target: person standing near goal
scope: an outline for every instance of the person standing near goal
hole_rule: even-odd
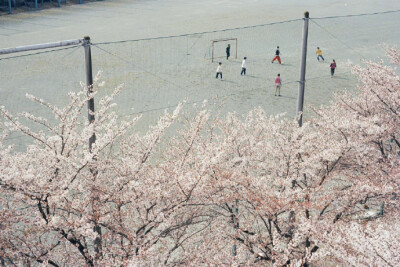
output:
[[[280,95],[280,91],[282,80],[279,73],[278,75],[277,73],[277,77],[275,78],[275,82],[276,88],[275,95],[276,97],[278,93],[278,96],[282,96]]]
[[[246,61],[247,57],[244,57],[243,61],[242,62],[242,66],[241,64],[242,69],[240,74],[242,75],[246,75],[246,66],[247,68]]]
[[[275,60],[278,60],[279,64],[281,64],[280,53],[279,47],[278,45],[275,53],[275,56],[272,61],[271,63],[274,63]]]
[[[228,60],[230,56],[230,44],[228,44],[226,48],[226,59]]]
[[[219,75],[222,81],[222,64],[220,61],[216,71],[216,77],[217,79]]]

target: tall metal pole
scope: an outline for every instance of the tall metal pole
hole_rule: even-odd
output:
[[[36,11],[38,8],[38,4],[37,0],[35,0],[35,7]]]
[[[212,64],[214,60],[214,41],[212,41]]]
[[[91,48],[90,37],[86,36],[83,39],[83,44],[85,52],[85,60],[86,80],[86,84],[88,88],[88,95],[93,92],[93,80],[92,69]],[[94,241],[94,245],[95,257],[96,260],[101,257],[102,243],[102,233],[101,228],[96,221],[94,226],[93,231],[98,234]],[[89,124],[94,123],[95,119],[94,112],[94,99],[93,97],[88,100],[88,116]],[[92,147],[96,140],[95,131],[89,139],[89,151],[92,152]],[[90,170],[94,177],[97,176],[97,170],[91,168]]]
[[[93,87],[92,63],[91,54],[91,48],[90,37],[86,36],[85,36],[83,40],[83,44],[85,53],[85,60],[86,80],[86,84],[88,88],[88,94],[92,93]],[[94,100],[92,97],[88,102],[88,117],[89,123],[90,123],[94,122],[95,118],[94,113]],[[92,151],[92,146],[96,139],[95,133],[93,133],[89,140],[89,150]]]
[[[297,112],[298,120],[298,124],[301,128],[302,125],[304,96],[305,82],[306,65],[307,47],[308,31],[309,17],[309,13],[307,10],[304,14],[303,35],[302,49],[302,53],[300,69],[299,91],[298,96]]]
[[[12,14],[12,9],[11,0],[8,1],[9,7],[9,14]]]

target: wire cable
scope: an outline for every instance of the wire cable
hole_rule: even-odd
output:
[[[299,21],[303,20],[303,18],[299,19],[285,20],[284,21],[274,22],[262,24],[247,26],[241,27],[229,28],[217,30],[192,33],[176,35],[164,36],[148,38],[125,40],[105,42],[100,42],[95,44],[102,45],[119,43],[130,42],[134,42],[150,40],[154,40],[171,38],[175,38],[189,36],[198,35],[228,31],[245,29],[254,28],[273,25],[292,22]],[[369,16],[382,14],[395,13],[400,12],[400,10],[391,10],[389,11],[377,12],[371,13],[353,14],[336,16],[320,17],[310,18],[315,20],[330,19],[348,17]]]
[[[384,14],[395,13],[400,12],[400,8],[399,10],[392,10],[379,12],[367,13],[356,14],[342,15],[335,16],[321,17],[315,17],[310,19],[321,19],[319,20],[326,19],[332,19],[336,18],[353,17],[368,16]]]
[[[62,57],[63,58],[64,58],[71,55],[77,51],[83,46],[81,45],[76,45],[78,46],[74,46],[77,48],[73,50]]]
[[[343,45],[351,50],[355,53],[359,55],[362,59],[365,59],[365,57],[361,54],[355,50],[355,49],[348,45],[343,41],[339,38],[334,35],[329,31],[325,28],[312,19],[310,19],[311,21],[312,22],[326,32],[333,38],[339,42]]]
[[[229,31],[237,30],[267,26],[286,23],[298,21],[304,20],[302,19],[291,19],[293,20],[288,20],[263,24],[248,26],[232,28],[222,29],[223,30],[206,31],[202,32],[192,33],[177,35],[163,36],[159,37],[145,38],[137,39],[125,40],[106,42],[104,42],[94,43],[98,45],[103,45],[119,43],[132,42],[138,42],[140,41],[155,40],[172,38],[176,38],[190,36],[199,35]]]
[[[187,92],[187,85],[185,88],[177,84],[159,76],[134,63],[127,60],[117,55],[113,54],[113,53],[102,48],[97,44],[92,44],[93,46],[102,51],[117,58],[122,61],[128,64],[132,65],[137,68],[150,75],[162,81],[167,84],[170,84],[177,87],[178,88],[182,89]],[[175,93],[175,97],[177,97],[178,99],[178,97]],[[157,89],[160,90],[160,88]]]

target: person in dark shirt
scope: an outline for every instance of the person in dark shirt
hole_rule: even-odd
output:
[[[229,59],[230,55],[230,44],[228,44],[226,48],[226,53],[227,61]]]
[[[336,65],[336,63],[334,59],[333,61],[330,65],[331,71],[331,79],[333,76],[335,71]]]
[[[279,46],[277,46],[277,49],[275,53],[275,57],[273,58],[272,62],[273,64],[275,60],[278,60],[279,64],[281,64],[280,53]]]

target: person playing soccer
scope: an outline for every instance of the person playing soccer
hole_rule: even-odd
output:
[[[322,51],[318,46],[316,51],[317,59],[319,62],[319,58],[323,58],[322,59],[324,62],[324,57],[322,55]]]
[[[280,93],[280,91],[282,80],[279,73],[278,75],[277,73],[277,77],[275,79],[275,83],[276,87],[275,96],[281,96]]]
[[[242,67],[242,70],[240,74],[242,75],[246,75],[246,61],[247,57],[243,57],[245,58],[243,59],[241,67]]]
[[[216,71],[216,77],[217,79],[219,75],[222,81],[222,64],[220,61]]]
[[[230,56],[230,44],[228,44],[226,48],[226,59],[228,60]]]
[[[331,79],[334,75],[334,74],[336,67],[336,63],[334,59],[333,58],[333,62],[330,64],[331,72]]]
[[[279,64],[281,64],[280,53],[279,47],[278,45],[275,53],[275,56],[272,61],[273,64],[275,60],[278,60]]]

